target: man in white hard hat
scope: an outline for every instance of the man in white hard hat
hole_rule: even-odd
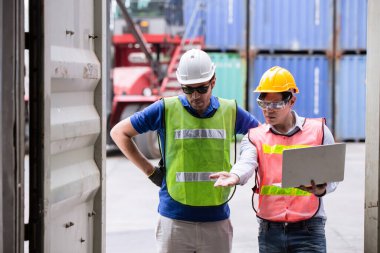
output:
[[[316,185],[313,180],[309,186],[300,186],[296,188],[284,188],[280,187],[282,179],[282,154],[283,150],[303,147],[332,144],[334,143],[333,135],[325,124],[325,118],[305,118],[300,116],[293,110],[296,100],[296,94],[299,90],[291,73],[285,68],[276,66],[267,70],[263,75],[258,86],[254,92],[260,93],[256,103],[262,110],[266,123],[250,130],[241,143],[241,154],[240,159],[233,167],[230,172],[221,172],[213,174],[211,178],[217,179],[215,186],[232,186],[238,184],[245,184],[256,171],[254,193],[259,195],[257,206],[253,204],[260,225],[258,241],[260,253],[275,252],[299,252],[322,253],[326,252],[325,224],[326,220],[322,197],[326,194],[334,191],[338,185],[335,181]]]
[[[177,71],[177,78],[182,87],[184,94],[179,96],[167,98],[156,102],[145,109],[118,123],[111,131],[112,138],[125,155],[129,159],[154,183],[160,187],[158,212],[160,217],[156,233],[156,238],[159,252],[168,252],[227,253],[231,251],[232,237],[232,227],[229,219],[230,211],[227,203],[231,189],[213,187],[214,182],[209,179],[209,175],[220,170],[229,171],[232,167],[230,163],[230,145],[237,133],[245,134],[251,128],[257,127],[259,123],[253,116],[238,106],[235,101],[218,98],[212,95],[212,90],[216,84],[215,65],[204,51],[197,49],[193,49],[186,52],[181,58]],[[155,167],[139,152],[131,137],[148,131],[158,131],[161,141],[163,166]]]

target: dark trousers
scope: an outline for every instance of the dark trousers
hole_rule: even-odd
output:
[[[258,239],[259,243],[259,252],[262,253],[326,253],[325,223],[325,220],[321,218],[311,218],[311,219],[299,222],[293,223],[271,222],[263,220],[260,220],[259,233]]]

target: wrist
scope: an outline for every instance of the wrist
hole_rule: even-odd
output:
[[[154,167],[153,169],[153,173],[149,176],[148,177],[153,183],[159,187],[163,186],[162,185],[163,180],[165,175],[165,171],[164,167]]]
[[[156,167],[152,165],[151,165],[149,170],[146,171],[146,173],[147,177],[148,177],[152,176],[155,172],[156,171]]]
[[[326,196],[326,189],[324,189],[324,191],[320,194],[313,194],[317,197],[319,197],[319,198],[324,196],[325,194]]]
[[[234,173],[229,173],[232,175],[237,179],[236,184],[239,184],[240,182],[240,176],[238,174]]]
[[[147,174],[147,178],[148,177],[152,176],[155,172],[155,168],[153,168],[153,170],[149,173]]]

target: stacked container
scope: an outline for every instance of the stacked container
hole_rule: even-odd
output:
[[[216,84],[213,90],[213,95],[224,98],[229,99],[235,99],[239,105],[243,108],[245,107],[244,103],[245,93],[244,91],[245,79],[244,77],[245,69],[243,62],[239,54],[233,53],[209,53],[212,60],[216,65]]]
[[[257,86],[263,73],[273,66],[279,66],[288,69],[294,77],[300,93],[296,95],[297,99],[294,109],[300,116],[314,118],[326,118],[328,126],[332,127],[332,100],[331,65],[326,55],[333,50],[333,0],[320,1],[286,0],[281,1],[275,0],[251,0],[251,29],[250,46],[258,53],[250,65],[250,72],[251,76],[249,96],[249,111],[255,115],[260,121],[265,122],[261,110],[257,105],[256,100],[258,94],[251,93]]]
[[[205,34],[205,49],[222,53],[213,53],[213,61],[222,61],[220,68],[217,72],[219,82],[215,90],[216,94],[223,97],[236,98],[241,106],[247,93],[249,104],[244,106],[256,116],[263,121],[261,110],[256,106],[256,96],[252,91],[258,84],[262,74],[272,66],[277,65],[289,69],[295,77],[295,81],[300,88],[295,108],[300,115],[308,117],[325,117],[330,127],[338,141],[361,140],[365,139],[365,102],[364,93],[366,38],[367,0],[250,0],[250,47],[252,55],[249,67],[250,78],[249,91],[244,90],[246,77],[236,78],[237,69],[231,66],[240,61],[238,52],[245,49],[246,11],[245,0],[184,0],[184,8],[185,24],[189,23],[190,17],[195,5],[200,1],[204,11],[197,15],[204,27],[198,30],[198,34]],[[235,51],[235,56],[225,55],[225,51]],[[241,87],[242,92],[238,92],[236,87]],[[226,63],[232,60],[232,65]],[[232,78],[228,73],[234,73]],[[352,117],[357,117],[354,122]]]
[[[337,47],[339,58],[336,59],[336,70],[335,74],[336,78],[335,89],[335,136],[337,140],[344,141],[361,141],[365,139],[365,87],[366,59],[366,40],[367,0],[339,0],[337,6]]]
[[[321,50],[323,51],[331,49],[332,45],[333,32],[333,15],[332,0],[317,0],[313,1],[297,0],[251,0],[251,6],[250,39],[251,47],[260,50],[264,49],[273,50],[290,50],[294,51],[303,50]]]
[[[336,108],[335,112],[336,124],[336,133],[335,137],[339,140],[346,140],[359,141],[365,139],[365,93],[366,87],[365,83],[366,63],[366,55],[344,55],[338,62],[336,70]]]
[[[207,48],[221,49],[222,50],[228,49],[237,50],[244,49],[245,37],[245,1],[241,0],[207,0],[207,12],[208,14],[206,20],[206,34],[205,38]]]
[[[204,36],[205,34],[205,21],[207,13],[205,0],[183,0],[183,15],[184,21],[185,31],[183,36],[186,38],[193,38],[199,36]]]
[[[337,7],[337,32],[338,50],[345,52],[350,51],[354,51],[358,52],[366,50],[366,36],[367,14],[367,0],[339,0]]]
[[[196,30],[188,34],[189,37],[204,35],[205,37],[205,47],[209,49],[225,51],[226,50],[239,50],[244,49],[245,37],[245,0],[184,0],[183,4],[184,22],[190,31]],[[192,22],[192,16],[195,17]]]
[[[244,49],[245,41],[245,0],[183,0],[183,4],[184,22],[188,30],[187,37],[192,37],[204,35],[205,39],[205,47],[206,51],[216,51],[209,54],[216,66],[216,85],[213,91],[213,95],[228,99],[235,99],[240,107],[245,107],[245,80],[246,73],[244,61],[238,52]]]
[[[262,123],[264,120],[261,109],[257,105],[256,101],[258,94],[252,92],[258,84],[262,75],[265,71],[273,66],[280,66],[289,70],[293,75],[300,93],[296,94],[297,100],[295,105],[295,109],[300,116],[316,118],[321,117],[326,118],[328,125],[331,126],[331,83],[329,79],[329,65],[326,57],[322,56],[294,55],[270,55],[260,55],[256,57],[252,65],[251,71],[252,81],[250,84],[249,111],[253,113]]]

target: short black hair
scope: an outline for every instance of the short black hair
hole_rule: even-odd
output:
[[[284,100],[285,102],[285,100],[289,101],[292,97],[293,96],[292,92],[286,91],[287,92],[283,92],[279,93],[282,95],[282,100]],[[264,92],[262,94],[261,92],[258,98],[261,100],[264,100],[266,96],[269,93]]]

